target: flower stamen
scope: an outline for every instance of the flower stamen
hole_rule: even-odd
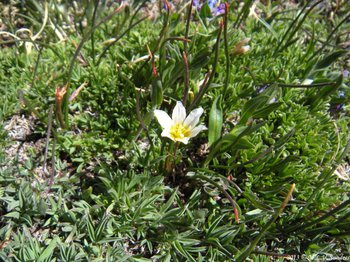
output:
[[[176,140],[180,139],[187,137],[190,137],[190,128],[186,126],[181,123],[178,123],[172,126],[171,126],[170,130],[170,134],[173,140],[178,141]]]

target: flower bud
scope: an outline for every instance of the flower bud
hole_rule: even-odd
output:
[[[233,50],[233,54],[238,55],[240,55],[245,53],[249,51],[251,46],[247,45],[251,39],[250,38],[246,38],[236,44],[235,48]]]

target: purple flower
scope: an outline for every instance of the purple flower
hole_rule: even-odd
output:
[[[225,13],[225,5],[224,3],[220,3],[220,0],[193,0],[193,6],[197,8],[197,10],[200,10],[205,2],[206,3],[207,3],[210,9],[213,16],[217,16]]]
[[[213,10],[214,9],[210,9],[212,10],[212,14],[215,16],[217,16],[225,13],[225,4],[221,3],[223,4],[221,4]]]
[[[218,0],[208,0],[208,5],[210,8],[212,10],[216,8],[218,4]]]
[[[193,4],[192,5],[193,7],[197,7],[198,12],[201,8],[202,6],[202,4],[200,0],[199,0],[193,0]]]

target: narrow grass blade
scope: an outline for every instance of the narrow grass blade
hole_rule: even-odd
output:
[[[272,217],[263,228],[260,232],[258,236],[254,239],[246,249],[237,257],[236,261],[239,262],[244,262],[253,251],[254,249],[261,239],[283,211],[290,200],[290,199],[295,188],[295,184],[292,184],[285,198],[280,207],[275,213]]]

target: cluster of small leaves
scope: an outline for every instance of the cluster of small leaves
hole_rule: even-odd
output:
[[[137,1],[111,16],[117,6],[109,1],[86,1],[79,5],[55,2],[48,7],[34,0],[16,5],[28,18],[25,24],[37,33],[44,21],[35,21],[46,12],[56,27],[47,26],[30,54],[21,40],[0,55],[0,89],[6,98],[0,98],[0,125],[20,108],[16,98],[18,92],[26,113],[35,115],[40,123],[35,131],[42,139],[47,131],[49,109],[55,102],[55,88],[69,83],[69,95],[83,83],[87,83],[68,107],[67,130],[62,129],[54,118],[49,155],[53,160],[54,180],[38,172],[45,157],[32,157],[24,163],[13,161],[12,167],[4,155],[0,155],[0,213],[1,259],[16,261],[125,261],[171,260],[202,261],[243,261],[248,255],[254,260],[268,261],[268,254],[283,255],[347,254],[349,214],[349,184],[337,178],[333,173],[346,155],[348,132],[348,110],[331,114],[333,104],[346,103],[350,94],[349,79],[343,73],[348,53],[342,46],[348,22],[345,4],[336,8],[333,23],[326,23],[320,16],[329,14],[330,6],[310,1],[296,10],[283,8],[278,3],[254,5],[253,1],[246,1],[242,7],[232,3],[227,18],[228,30],[220,26],[221,17],[214,17],[207,6],[201,11],[195,10],[188,27],[188,39],[183,38],[186,30],[186,13],[162,11],[155,21],[143,20],[139,11],[145,2]],[[173,177],[165,175],[164,166],[171,143],[160,138],[160,131],[152,116],[152,110],[160,107],[170,112],[174,101],[182,99],[185,81],[184,50],[188,59],[189,91],[186,108],[194,101],[204,108],[209,129],[207,138],[203,133],[188,146],[178,148]],[[250,52],[238,54],[234,51],[238,43],[249,36]],[[282,215],[281,210],[291,184],[297,185],[292,197]],[[4,145],[5,132],[0,131],[0,146]],[[248,16],[249,11],[260,10],[257,15]],[[60,42],[63,31],[68,37]],[[8,29],[16,30],[8,20]],[[209,141],[208,153],[203,141]]]

